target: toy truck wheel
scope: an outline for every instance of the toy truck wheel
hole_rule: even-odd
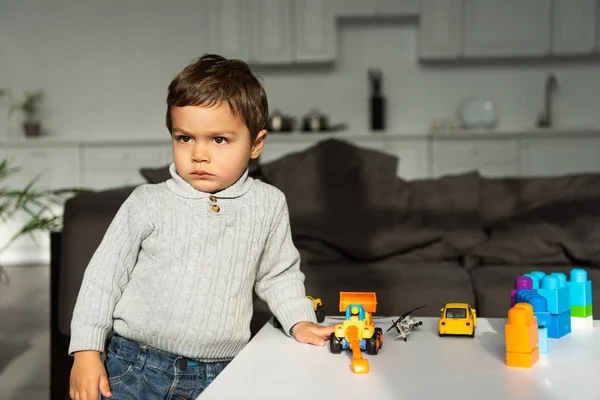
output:
[[[381,349],[383,346],[383,331],[381,328],[377,327],[376,329],[375,327],[375,334],[379,342],[378,349]]]
[[[330,338],[330,349],[331,353],[336,354],[340,354],[342,349],[341,341],[333,334],[332,334]]]
[[[321,323],[325,320],[326,314],[326,312],[323,306],[318,306],[316,312],[315,310],[317,321],[317,322]]]
[[[366,350],[369,355],[377,355],[378,351],[377,344],[377,340],[376,335],[372,335],[374,336],[367,340]]]
[[[377,355],[379,350],[381,346],[380,345],[382,342],[382,337],[383,333],[381,329],[382,328],[375,328],[374,334],[371,338],[367,340],[367,344],[366,349],[368,354],[373,355]]]

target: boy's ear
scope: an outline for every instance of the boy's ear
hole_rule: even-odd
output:
[[[252,145],[251,154],[250,159],[254,159],[258,158],[261,153],[264,146],[267,135],[267,130],[263,129],[258,134]]]

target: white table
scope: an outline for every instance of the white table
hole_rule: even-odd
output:
[[[350,371],[351,353],[331,354],[327,343],[324,348],[301,344],[286,337],[269,322],[206,390],[199,400],[256,399],[348,400],[427,399],[538,399],[549,400],[570,399],[583,400],[600,398],[600,321],[594,321],[594,330],[574,332],[560,339],[549,339],[549,354],[541,356],[540,361],[530,369],[505,367],[504,319],[478,319],[476,338],[460,337],[437,337],[437,318],[423,318],[423,324],[410,335],[407,342],[395,338],[395,329],[385,333],[383,347],[375,357],[362,352],[369,361],[370,373],[358,375]],[[375,324],[386,330],[391,324],[391,318],[374,317]],[[328,319],[324,323],[341,323],[340,319]]]

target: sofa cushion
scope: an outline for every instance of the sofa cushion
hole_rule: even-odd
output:
[[[576,266],[569,265],[555,266],[542,266],[538,264],[533,265],[509,266],[486,266],[474,269],[471,273],[474,288],[477,299],[477,307],[478,315],[489,317],[495,317],[506,318],[510,307],[510,292],[514,287],[516,277],[532,271],[541,271],[547,274],[554,272],[564,272],[569,280],[569,271]],[[587,268],[588,275],[588,279],[592,281],[592,289],[593,293],[592,298],[596,299],[600,298],[600,269],[592,268]],[[600,318],[600,306],[593,309],[594,320]]]
[[[448,262],[412,264],[390,259],[378,262],[354,264],[350,262],[319,264],[305,264],[301,268],[305,275],[306,295],[321,298],[328,315],[342,315],[338,308],[340,291],[374,291],[377,295],[378,304],[375,316],[392,316],[399,315],[417,306],[428,305],[415,314],[423,316],[438,316],[440,308],[447,302],[466,302],[474,304],[474,294],[468,274],[458,263]]]
[[[546,264],[579,264],[600,266],[600,197],[586,199],[582,198],[547,204],[528,211],[496,225],[491,228],[489,238],[485,241],[478,244],[468,251],[468,257],[472,265],[484,264],[524,265],[537,263]]]
[[[465,254],[466,250],[486,239],[480,208],[481,176],[476,172],[468,172],[463,174],[449,175],[435,179],[415,180],[408,183],[410,190],[410,204],[408,211],[413,217],[417,217],[418,222],[408,225],[403,224],[404,231],[402,235],[408,237],[428,231],[430,242],[425,246],[413,249],[408,254],[412,259],[428,261],[454,259]]]
[[[524,265],[538,263],[560,265],[580,264],[600,266],[600,175],[592,174],[579,174],[562,176],[519,179],[485,179],[482,184],[482,217],[487,226],[489,238],[473,247],[467,252],[465,264],[470,267],[480,265]]]
[[[135,187],[125,187],[92,193],[85,193],[72,197],[65,203],[64,212],[64,224],[62,234],[62,239],[59,281],[58,318],[59,330],[66,335],[70,335],[70,325],[72,314],[85,270],[89,262],[103,238],[105,233],[121,205],[133,191]]]
[[[383,152],[359,147],[339,140],[324,140],[307,150],[286,156],[262,167],[265,180],[285,192],[289,208],[292,232],[295,243],[309,258],[311,262],[349,259],[353,260],[372,261],[402,254],[407,261],[456,260],[469,247],[485,238],[479,215],[479,175],[474,173],[421,181],[404,181],[396,176],[398,159]]]
[[[141,175],[145,178],[147,183],[155,184],[164,182],[171,178],[169,170],[169,165],[164,166],[155,168],[149,167],[141,168],[139,171]]]
[[[482,178],[481,183],[480,208],[482,223],[486,227],[513,217],[517,211],[517,205],[519,202],[519,197],[518,195],[522,178]]]

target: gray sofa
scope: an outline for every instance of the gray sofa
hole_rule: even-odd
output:
[[[445,302],[466,302],[475,307],[480,317],[505,317],[510,305],[509,294],[517,276],[534,270],[567,272],[575,266],[587,268],[596,299],[600,296],[600,175],[585,174],[548,178],[483,178],[476,171],[433,179],[406,181],[396,177],[398,158],[334,139],[322,141],[309,149],[251,169],[252,176],[278,186],[287,197],[294,240],[302,255],[302,269],[306,276],[307,294],[321,298],[329,314],[338,313],[339,291],[376,291],[378,299],[377,315],[398,315],[414,307],[428,305],[416,313],[423,316],[437,316]],[[70,318],[84,270],[114,215],[133,187],[77,195],[66,203],[57,274],[56,308],[57,344],[64,347],[68,340]],[[263,302],[256,299],[251,329],[254,334],[272,315]],[[156,183],[170,178],[165,167],[140,171],[149,182]],[[68,356],[53,367],[65,369],[70,368]],[[600,318],[599,307],[594,309],[594,318]]]

